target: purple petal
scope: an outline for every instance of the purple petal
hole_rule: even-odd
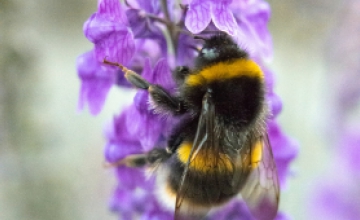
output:
[[[147,17],[143,14],[141,10],[135,9],[130,9],[126,11],[130,26],[135,37],[135,38],[140,39],[151,39],[155,40],[158,45],[160,45],[160,47],[164,56],[168,55],[167,54],[167,45],[166,40],[161,30],[152,19]]]
[[[135,45],[132,33],[130,32],[114,32],[101,41],[97,42],[95,45],[95,49],[97,60],[101,61],[105,58],[113,62],[117,62],[125,65],[129,63],[134,54],[135,50]]]
[[[267,124],[268,126],[268,132],[269,138],[277,168],[280,184],[282,187],[286,185],[286,180],[289,174],[290,174],[289,167],[290,164],[297,155],[298,151],[298,146],[295,141],[286,136],[282,131],[279,126],[276,122],[272,120],[268,120]]]
[[[140,143],[133,141],[121,141],[117,142],[108,142],[105,147],[104,154],[107,162],[114,163],[126,157],[127,155],[134,154],[142,153],[142,151],[140,147]]]
[[[187,29],[191,32],[195,34],[199,33],[205,29],[209,24],[211,20],[210,9],[210,2],[202,0],[195,0],[191,2],[191,3],[186,14],[185,21],[185,25]]]
[[[164,126],[162,120],[160,120],[160,116],[155,115],[149,110],[146,112],[141,112],[137,110],[133,105],[132,108],[127,111],[126,116],[126,120],[125,125],[127,126],[129,134],[130,135],[140,142],[140,144],[145,152],[151,150],[158,142],[162,134]],[[148,103],[143,103],[146,104]]]
[[[271,118],[274,118],[281,112],[282,108],[282,103],[280,98],[277,94],[273,93],[268,93],[266,98],[268,102]]]
[[[167,57],[168,55],[168,50],[167,43],[166,39],[164,35],[159,33],[160,32],[156,32],[156,33],[152,35],[149,39],[153,39],[160,47],[161,51],[161,55],[159,56],[163,57]]]
[[[174,82],[172,77],[170,68],[166,59],[164,58],[162,58],[156,63],[153,72],[153,78],[150,82],[154,83],[155,84],[161,85],[167,89],[175,87],[174,86]]]
[[[149,107],[148,103],[149,99],[149,95],[148,91],[146,91],[142,90],[137,92],[134,98],[134,104],[136,108],[141,115],[144,115],[149,113]],[[153,72],[151,68],[150,59],[146,57],[143,70],[141,75],[142,75],[143,78],[151,82]]]
[[[177,52],[177,56],[176,65],[181,66],[185,65],[188,66],[192,65],[194,59],[197,54],[195,50],[196,46],[197,46],[195,41],[194,38],[184,34],[180,34],[178,41]]]
[[[215,4],[212,4],[211,11],[211,17],[213,22],[218,29],[227,33],[233,36],[235,36],[237,33],[238,26],[232,12],[229,8],[227,2],[223,3],[219,2]]]
[[[140,139],[140,142],[144,150],[144,151],[148,151],[154,148],[159,141],[163,131],[163,124],[159,118],[154,116],[149,115],[145,115],[143,119],[143,123],[144,123],[142,128],[138,134]]]
[[[175,121],[171,119],[167,119],[163,118],[159,115],[154,114],[153,110],[150,110],[148,106],[148,95],[147,91],[139,91],[136,95],[134,101],[134,105],[125,111],[125,121],[123,124],[127,129],[128,135],[132,137],[139,142],[144,152],[149,151],[158,144],[160,140],[164,138],[164,135],[168,135],[169,131]],[[147,75],[150,69],[149,66],[149,61],[147,61],[147,67],[145,68],[143,73],[146,78],[150,77],[154,79],[155,82],[166,82],[168,81],[165,76],[165,73],[170,74],[168,71],[169,69],[165,59],[159,61],[156,65],[154,71],[151,71],[152,75],[150,76]],[[160,75],[159,77],[153,77],[158,75]]]
[[[123,112],[120,116],[114,118],[113,122],[107,127],[105,135],[108,139],[108,143],[106,144],[104,152],[106,160],[109,162],[115,162],[123,158],[128,155],[142,153],[140,142],[135,137],[130,134],[126,125],[127,112],[132,111],[132,109],[130,108]]]
[[[230,7],[230,4],[234,1],[232,0],[209,0],[215,4],[223,4],[227,6],[228,7]],[[239,4],[239,2],[235,2],[238,4]]]
[[[274,75],[271,70],[264,65],[261,65],[262,62],[261,61],[257,61],[257,63],[260,63],[261,68],[263,71],[265,76],[266,96],[266,100],[267,100],[271,119],[275,118],[281,111],[282,109],[282,103],[280,97],[276,94],[275,94],[273,90],[274,84]]]
[[[148,114],[149,112],[149,107],[148,103],[149,99],[149,93],[146,91],[138,91],[134,98],[134,104],[136,108],[140,114]]]
[[[130,26],[136,38],[147,38],[150,34],[149,24],[149,20],[143,15],[140,13],[143,11],[136,9],[129,9],[125,11],[127,16],[128,17]]]
[[[128,23],[125,12],[121,9],[119,0],[101,0],[98,5],[99,8],[97,13],[93,14],[85,23],[83,28],[86,37],[95,44],[95,50],[97,59],[101,62],[105,58],[111,61],[120,63],[126,65],[132,57],[135,51],[135,45],[132,33],[128,29],[127,25]]]
[[[99,0],[98,3],[98,13],[100,14],[107,15],[109,21],[114,21],[123,25],[127,25],[128,23],[126,16],[122,8],[119,0]]]
[[[110,34],[114,32],[125,31],[126,33],[127,29],[127,26],[126,26],[120,22],[116,21],[113,16],[106,14],[95,13],[84,23],[83,30],[85,35],[91,42],[96,43],[100,40],[107,37]]]
[[[142,78],[143,77],[150,82],[152,82],[153,78],[153,69],[152,71],[151,63],[149,58],[146,58],[145,61],[143,70],[141,76],[142,74]]]
[[[153,14],[157,14],[159,13],[161,9],[161,5],[159,0],[137,0],[139,6],[144,10],[149,13]]]
[[[148,59],[150,58],[149,63],[151,69],[150,60],[158,60],[159,58],[164,56],[163,53],[164,47],[168,48],[166,47],[168,46],[161,45],[156,41],[158,40],[146,39],[138,39],[136,43],[136,52],[134,58],[133,57],[131,64],[132,62],[131,68],[138,73],[140,73],[144,70],[144,66]]]
[[[79,101],[78,105],[78,109],[83,109],[87,102],[91,113],[92,114],[97,115],[101,110],[105,101],[108,92],[115,80],[115,76],[114,72],[110,69],[98,63],[95,57],[94,51],[90,51],[78,57],[76,62],[77,64],[78,75],[81,80],[81,85]]]
[[[118,212],[123,216],[127,216],[127,218],[122,218],[125,219],[133,219],[133,217],[136,213],[136,206],[138,206],[139,200],[143,200],[142,201],[143,204],[145,200],[147,205],[149,203],[152,204],[152,202],[149,198],[148,193],[143,191],[144,190],[135,192],[135,190],[130,190],[125,188],[120,183],[113,194],[113,196],[110,202],[111,209],[116,212]],[[146,206],[145,204],[142,206]]]
[[[122,111],[122,115],[121,113],[120,116],[114,117],[113,124],[111,128],[107,130],[109,130],[111,131],[106,134],[107,138],[111,141],[117,141],[121,140],[136,141],[136,137],[135,139],[129,132],[129,127],[126,126],[126,121],[129,116],[128,117],[129,113],[130,113],[134,111],[134,107],[133,105]]]
[[[91,42],[96,43],[100,40],[107,37],[110,34],[115,31],[127,31],[127,27],[122,25],[120,25],[115,22],[109,20],[106,16],[96,13],[94,13],[94,14],[90,16],[88,20],[84,23],[83,30],[85,35]]]
[[[130,136],[131,135],[133,137],[139,136],[138,131],[142,129],[143,126],[142,115],[145,115],[140,113],[135,107],[136,106],[130,106],[130,107],[126,113],[126,118],[125,125],[127,128]]]
[[[150,213],[159,214],[167,212],[160,210],[155,198],[151,192],[152,188],[145,187],[147,185],[151,185],[154,183],[150,181],[149,182],[145,182],[140,186],[145,188],[136,188],[132,190],[127,189],[123,187],[120,183],[115,191],[111,201],[111,206],[113,211],[119,212],[122,216],[126,215],[128,217],[126,219],[134,219],[134,215],[141,216],[141,219],[153,219],[154,216]]]
[[[116,66],[116,71],[115,69],[116,75],[116,79],[115,84],[120,87],[129,88],[133,88],[133,86],[129,83],[125,77],[125,76],[124,72],[119,69]]]
[[[272,50],[273,52],[272,43],[272,39],[267,27],[270,15],[270,8],[268,3],[261,1],[257,3],[247,4],[246,8],[241,8],[241,13],[237,13],[235,17],[239,26],[239,31],[245,38],[241,40],[246,43],[256,55],[266,60],[270,60],[272,57]]]
[[[128,118],[127,122],[127,126],[133,126],[133,128],[128,130],[130,133],[137,136],[144,150],[144,151],[148,151],[155,147],[159,140],[162,133],[162,124],[160,120],[159,121],[159,116],[154,115],[150,113],[146,114],[141,114],[138,112],[133,112],[133,114]],[[135,127],[134,123],[136,123]],[[137,120],[137,122],[134,121]]]
[[[268,93],[272,93],[273,91],[274,85],[274,81],[275,81],[273,72],[268,68],[266,66],[262,65],[261,64],[261,69],[263,70],[265,77],[266,89]],[[260,63],[259,61],[258,63]]]
[[[159,27],[156,26],[154,22],[152,22],[149,18],[142,14],[142,11],[137,9],[130,9],[126,11],[126,14],[129,20],[130,27],[131,27],[135,37],[138,38],[149,38],[151,39],[156,37],[157,36],[161,35],[162,32]]]
[[[127,166],[120,166],[116,168],[117,177],[119,178],[121,186],[126,189],[130,190],[134,190],[135,188],[140,186],[144,184],[146,180],[145,178],[145,174],[143,169],[126,167]]]
[[[144,65],[143,71],[141,75],[147,80],[153,84],[157,84],[169,89],[174,87],[174,82],[172,77],[170,68],[168,64],[167,59],[161,57],[155,65],[153,71],[151,68],[150,59],[146,59]]]
[[[118,211],[121,213],[128,211],[127,215],[128,217],[132,215],[131,214],[132,208],[131,205],[132,197],[131,192],[127,191],[129,190],[124,190],[122,187],[118,186],[113,194],[113,196],[110,202],[110,204],[112,211]]]

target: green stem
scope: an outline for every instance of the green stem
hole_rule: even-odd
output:
[[[175,56],[177,52],[177,46],[176,46],[178,41],[179,33],[177,30],[178,29],[174,23],[172,22],[168,8],[167,0],[161,0],[162,11],[163,11],[165,19],[167,22],[165,23],[167,31],[169,35],[169,46],[173,49]]]

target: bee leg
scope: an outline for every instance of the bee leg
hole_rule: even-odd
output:
[[[192,137],[195,135],[198,122],[198,120],[192,118],[188,118],[183,120],[176,125],[173,129],[171,135],[169,136],[167,146],[168,144],[167,150],[170,152],[176,152],[177,148],[183,143],[186,138]]]
[[[116,62],[112,62],[105,59],[107,58],[104,58],[103,63],[108,65],[115,66],[119,67],[125,74],[125,78],[133,85],[138,88],[147,90],[149,88],[150,84],[150,83],[138,74],[135,72],[127,68],[121,64]]]
[[[185,109],[182,101],[177,97],[170,94],[161,86],[152,84],[135,72],[125,67],[121,64],[115,62],[111,62],[105,59],[104,58],[103,63],[106,64],[119,67],[125,74],[125,78],[133,85],[138,88],[148,90],[152,98],[155,107],[166,112],[169,112],[175,115],[181,114],[185,112]],[[182,72],[189,68],[184,67]]]
[[[158,85],[150,85],[149,90],[148,90],[150,94],[152,100],[152,104],[153,104],[155,108],[165,112],[168,112],[174,115],[177,115],[182,114],[186,112],[183,101],[180,98],[170,94],[162,87]]]
[[[127,69],[123,72],[125,72],[125,77],[131,84],[140,89],[143,89],[148,90],[151,84],[145,79],[135,72],[131,70]]]
[[[162,163],[164,162],[172,156],[172,152],[168,151],[167,149],[161,148],[155,148],[153,149],[147,153],[147,159],[148,163],[152,165],[155,164]]]
[[[172,153],[165,149],[161,148],[155,148],[153,149],[147,153],[143,154],[133,154],[113,163],[109,163],[104,165],[107,167],[115,167],[119,166],[136,167],[142,167],[148,165],[152,166],[153,165],[161,163],[167,160],[172,154]]]
[[[187,66],[178,66],[173,73],[173,77],[177,84],[178,85],[182,85],[186,76],[190,73],[190,68]]]
[[[152,84],[147,81],[139,75],[133,71],[126,69],[125,72],[125,76],[128,81],[138,88],[145,89],[147,89],[149,92],[155,108],[166,112],[170,112],[171,114],[176,115],[182,114],[186,112],[186,110],[182,101],[177,97],[173,95],[172,95],[162,87],[160,85]]]

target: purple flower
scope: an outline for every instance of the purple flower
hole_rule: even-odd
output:
[[[161,11],[161,1],[157,0],[136,0],[137,6],[146,12],[149,13],[156,15],[154,14],[159,14]],[[134,3],[135,5],[135,2]]]
[[[281,187],[282,186],[283,188],[286,184],[286,180],[290,173],[289,169],[290,163],[294,160],[297,155],[298,150],[297,143],[284,134],[279,125],[273,120],[268,120],[268,133],[273,152],[273,154],[277,167],[278,175]]]
[[[274,77],[272,71],[269,70],[266,66],[262,65],[262,69],[264,72],[266,83],[266,99],[268,103],[270,114],[270,118],[274,118],[281,112],[282,108],[282,103],[279,96],[278,95],[274,93],[273,89],[274,85]]]
[[[173,122],[173,119],[163,117],[155,113],[150,107],[148,102],[149,96],[147,91],[138,91],[134,98],[134,104],[122,112],[120,116],[115,118],[113,123],[106,133],[109,142],[107,145],[105,152],[106,157],[109,162],[114,162],[130,154],[150,151],[166,133]],[[165,59],[160,59],[152,70],[149,59],[147,59],[144,65],[142,76],[150,82],[163,85],[166,88],[171,88],[174,86],[170,75],[170,70]]]
[[[161,85],[171,93],[176,92],[171,72],[178,65],[187,65],[191,67],[198,52],[200,41],[193,38],[191,34],[210,34],[206,30],[215,31],[220,30],[236,36],[236,40],[249,49],[250,54],[263,68],[265,73],[267,92],[266,98],[269,104],[269,109],[272,115],[268,123],[269,136],[278,170],[281,186],[284,185],[289,174],[289,165],[297,153],[297,148],[293,141],[284,134],[275,120],[276,116],[281,112],[282,106],[281,100],[273,91],[273,73],[265,67],[264,62],[272,53],[271,37],[267,29],[267,25],[270,14],[270,9],[267,3],[261,0],[246,1],[242,0],[189,0],[186,8],[181,8],[176,1],[168,0],[164,9],[158,0],[128,0],[126,5],[121,5],[119,0],[99,0],[98,9],[84,24],[84,34],[94,45],[94,49],[80,56],[77,61],[78,72],[82,83],[79,102],[79,108],[83,108],[85,103],[89,103],[90,111],[94,114],[98,113],[101,109],[111,86],[130,86],[126,82],[122,72],[115,67],[100,64],[105,58],[112,62],[118,62],[139,73],[147,80],[152,83]],[[135,95],[133,104],[124,109],[114,118],[105,131],[107,142],[104,152],[106,160],[111,163],[115,163],[131,154],[138,154],[146,152],[156,147],[164,147],[169,133],[175,124],[181,119],[158,114],[152,107],[148,92],[139,90]],[[137,215],[143,220],[158,219],[173,219],[173,213],[160,205],[154,194],[154,178],[145,178],[145,169],[133,168],[118,166],[115,170],[118,183],[110,203],[111,209],[119,214],[121,219],[134,219]],[[244,203],[239,200],[235,199],[220,210],[214,213],[208,219],[252,219]],[[279,214],[277,219],[287,219],[283,214]]]
[[[139,187],[134,190],[130,190],[125,188],[120,183],[115,190],[112,198],[110,202],[110,206],[113,211],[119,213],[121,219],[134,219],[135,217],[136,211],[140,213],[147,213],[142,216],[151,216],[153,212],[160,208],[159,207],[153,195],[148,191],[152,189],[147,189],[145,184],[143,189]]]
[[[260,0],[252,0],[250,1],[243,1],[240,5],[234,1],[232,5],[234,11],[238,11],[240,13],[234,13],[235,18],[239,28],[239,36],[238,40],[240,44],[244,44],[252,54],[252,55],[256,57],[260,57],[267,61],[272,59],[272,39],[267,27],[270,17],[270,13],[271,13],[269,4],[267,2]]]
[[[91,16],[85,23],[83,28],[85,35],[95,46],[96,59],[100,62],[102,62],[104,58],[114,62],[118,62],[127,65],[134,54],[135,50],[135,45],[132,32],[129,27],[129,23],[124,10],[121,6],[119,0],[100,0],[98,3],[98,11]]]
[[[95,51],[92,50],[81,55],[77,58],[76,63],[78,74],[81,81],[80,96],[79,94],[78,109],[80,110],[84,109],[86,103],[89,107],[89,109],[91,114],[95,115],[99,113],[103,106],[106,99],[108,93],[112,85],[115,84],[127,87],[131,86],[126,80],[122,71],[113,68],[102,64],[97,61]]]
[[[134,98],[134,104],[122,112],[120,116],[115,118],[113,122],[108,128],[106,134],[108,142],[105,148],[105,156],[108,162],[115,162],[130,154],[142,153],[148,151],[159,144],[174,123],[172,119],[163,118],[159,115],[154,113],[148,106],[148,91],[139,91]],[[153,219],[153,215],[160,219],[168,219],[172,214],[161,209],[152,192],[154,183],[150,180],[146,180],[144,170],[126,167],[117,167],[116,172],[119,182],[118,187],[111,202],[111,207],[113,211],[119,212],[120,216],[132,219],[135,213],[143,213],[142,219]],[[152,70],[149,59],[147,59],[142,74],[144,78],[153,83],[158,83],[168,88],[173,87],[173,83],[170,77],[170,70],[165,59],[160,59]]]
[[[134,109],[128,113],[128,118],[127,123],[129,134],[134,136],[135,138],[139,140],[142,147],[144,151],[150,151],[169,129],[169,125],[166,124],[171,120],[167,118],[162,117],[158,114],[153,111],[148,104],[149,100],[148,93],[147,91],[139,91],[136,95],[134,101]],[[173,83],[170,77],[170,70],[165,59],[160,59],[152,71],[149,60],[146,60],[142,76],[150,82],[163,85],[166,88],[173,88]]]
[[[160,45],[161,50],[164,55],[168,54],[167,53],[167,46],[165,36],[163,35],[159,26],[157,26],[153,19],[145,15],[143,10],[138,9],[129,9],[125,12],[128,18],[130,26],[135,38],[140,39],[150,39],[155,41],[157,45]],[[149,11],[153,11],[154,9],[146,7]]]
[[[81,84],[80,95],[78,105],[78,109],[82,110],[87,102],[91,113],[95,115],[99,113],[105,101],[108,92],[111,86],[115,81],[116,77],[115,72],[108,67],[102,65],[96,61],[95,55],[95,51],[89,51],[79,56],[76,61],[77,68],[79,77],[81,80]]]
[[[130,134],[126,125],[127,116],[127,112],[131,112],[133,110],[129,108],[125,110],[120,116],[114,118],[114,119],[105,132],[105,136],[107,137],[108,142],[105,148],[105,157],[107,161],[111,162],[115,162],[121,159],[130,154],[141,153],[142,151],[141,144],[140,146],[139,141],[135,140]]]
[[[185,20],[185,24],[188,30],[195,34],[199,33],[204,30],[210,23],[212,21],[218,29],[227,33],[231,35],[235,35],[237,30],[237,24],[232,12],[229,8],[229,6],[232,1],[230,0],[218,0],[220,1],[212,0],[193,0],[188,6],[187,14]]]
[[[77,59],[77,67],[79,76],[82,82],[79,101],[79,109],[83,109],[86,102],[89,104],[91,114],[98,114],[101,110],[109,90],[113,84],[124,85],[129,85],[126,83],[122,72],[113,68],[102,66],[101,63],[105,58],[111,61],[124,64],[128,64],[133,56],[135,51],[135,45],[132,32],[129,27],[126,15],[118,0],[101,0],[98,4],[98,11],[95,13],[85,22],[83,27],[85,35],[91,42],[93,42],[95,47],[93,51],[84,54]],[[116,74],[120,72],[122,74]]]
[[[184,34],[180,34],[179,36],[177,48],[177,55],[176,64],[180,66],[187,65],[191,65],[197,54],[197,53],[196,49],[197,45],[193,38],[188,35]]]
[[[144,69],[144,65],[147,59],[154,60],[158,60],[163,57],[162,54],[162,47],[155,41],[151,39],[141,39],[136,41],[136,51],[134,56],[131,62],[131,69],[139,73],[141,73]],[[124,75],[123,72],[122,75]]]
[[[247,48],[253,56],[261,57],[267,60],[270,60],[272,56],[272,40],[267,28],[267,24],[270,17],[270,8],[267,2],[261,0],[245,1],[221,0],[192,0],[188,6],[188,10],[185,19],[185,26],[192,33],[197,34],[206,29],[211,23],[218,29],[236,37],[239,43]]]

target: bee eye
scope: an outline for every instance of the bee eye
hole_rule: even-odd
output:
[[[218,57],[219,54],[218,53],[216,49],[214,48],[203,48],[201,51],[201,55],[206,59],[213,59],[217,57]]]

